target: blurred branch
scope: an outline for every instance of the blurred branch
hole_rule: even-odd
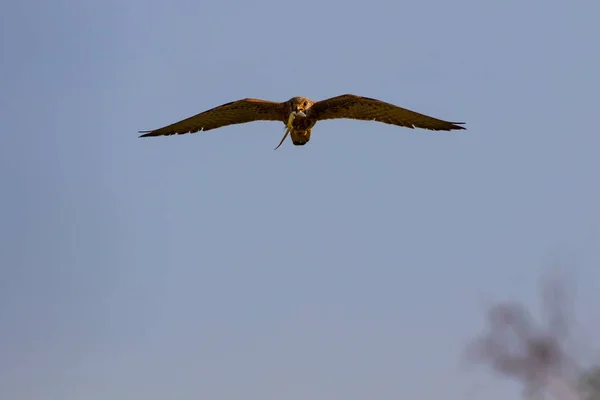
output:
[[[565,400],[577,400],[582,399],[577,385],[581,372],[573,357],[568,354],[565,343],[569,333],[569,313],[567,309],[567,293],[564,282],[555,277],[550,279],[544,279],[541,286],[541,294],[543,305],[543,321],[539,324],[521,303],[505,303],[493,305],[487,312],[487,328],[485,332],[474,339],[467,348],[467,359],[473,363],[487,366],[493,373],[505,378],[515,380],[522,384],[524,398],[542,398],[546,395]],[[584,400],[600,400],[596,397]]]

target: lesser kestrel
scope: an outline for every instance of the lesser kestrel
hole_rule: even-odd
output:
[[[336,119],[340,118],[380,122],[410,128],[419,128],[438,131],[460,130],[465,128],[461,126],[462,122],[449,122],[418,113],[380,100],[350,94],[346,94],[320,101],[313,101],[303,97],[294,97],[287,101],[281,103],[257,99],[248,98],[224,104],[162,128],[150,131],[140,131],[142,137],[173,135],[206,131],[224,126],[262,120],[275,121],[282,121],[286,126],[286,132],[276,149],[280,146],[289,134],[294,145],[301,146],[309,142],[312,129],[318,120]]]

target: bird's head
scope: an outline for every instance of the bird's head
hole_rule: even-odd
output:
[[[306,117],[306,111],[312,106],[313,102],[306,98],[302,97],[293,97],[288,101],[288,105],[290,113],[295,112],[297,116]]]

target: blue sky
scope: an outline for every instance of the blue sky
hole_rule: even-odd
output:
[[[598,329],[597,292],[600,280],[600,214],[598,100],[600,89],[600,3],[592,0],[570,2],[548,1],[295,2],[263,1],[230,3],[214,1],[84,2],[61,0],[11,2],[0,15],[0,121],[0,180],[3,189],[0,231],[0,397],[4,399],[320,399],[465,398],[484,382],[481,394],[493,400],[519,394],[517,386],[459,365],[464,344],[481,330],[487,303],[514,298],[536,307],[538,277],[549,265],[567,268],[577,285],[577,307],[582,337]],[[138,139],[137,130],[157,128],[232,100],[251,97],[282,101],[298,95],[318,100],[346,93],[373,97],[444,119],[467,122],[466,132],[430,132],[368,122],[337,120],[317,123],[309,145],[294,148],[289,140],[275,153],[284,128],[282,123],[257,122],[186,136]],[[599,342],[580,339],[586,357],[594,354]]]

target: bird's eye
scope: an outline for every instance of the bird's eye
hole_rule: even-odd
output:
[[[309,104],[308,103],[306,100],[303,104],[304,108],[305,107]]]

